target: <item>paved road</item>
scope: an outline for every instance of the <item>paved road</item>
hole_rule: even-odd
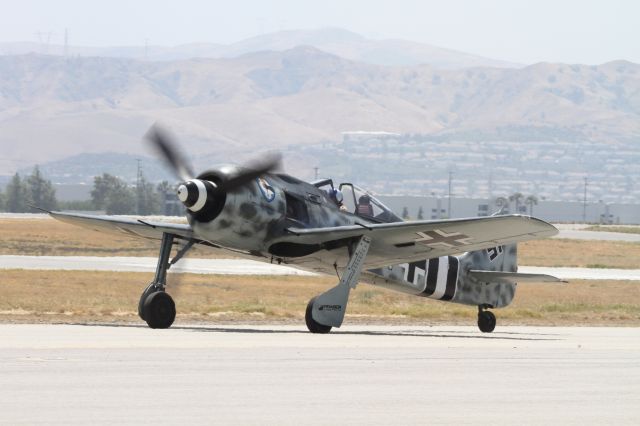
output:
[[[501,327],[489,336],[469,327],[438,326],[434,327],[345,326],[343,330],[329,335],[310,335],[302,327],[256,326],[185,327],[163,330],[126,326],[0,325],[0,424],[38,423],[79,424],[149,423],[158,424],[318,424],[380,425],[399,424],[637,424],[640,412],[640,328],[557,328]]]
[[[117,257],[63,256],[7,256],[0,256],[0,269],[64,270],[86,270],[132,272],[154,272],[158,259],[150,257]],[[240,259],[187,259],[181,260],[170,268],[171,272],[185,272],[201,274],[240,275],[316,275],[311,273],[293,268],[279,265]]]
[[[569,239],[586,240],[611,241],[634,242],[640,242],[640,234],[622,233],[599,231],[587,231],[576,229],[571,229],[563,230],[561,229],[558,235],[551,238]]]
[[[69,256],[0,256],[0,269],[60,270],[89,270],[131,272],[154,272],[158,260],[150,257],[91,257]],[[171,268],[171,272],[185,272],[203,274],[243,275],[314,275],[314,274],[289,267],[247,260],[233,259],[184,259]],[[528,273],[538,273],[554,275],[562,279],[598,279],[621,280],[640,280],[640,269],[625,270],[621,269],[565,268],[554,268],[521,266],[518,271]]]
[[[519,266],[517,271],[524,273],[549,274],[564,280],[582,279],[597,280],[640,280],[640,269],[623,269],[589,268],[557,267],[543,267]]]

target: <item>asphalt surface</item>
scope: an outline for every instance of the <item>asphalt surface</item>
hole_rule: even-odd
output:
[[[561,229],[557,235],[551,238],[584,240],[607,241],[636,242],[640,242],[640,234],[627,233],[600,231],[588,231],[576,229]]]
[[[97,257],[65,256],[6,256],[0,256],[0,269],[55,270],[87,270],[133,272],[154,272],[158,259],[149,257]],[[171,268],[171,272],[184,272],[202,274],[242,275],[315,275],[290,267],[247,260],[233,259],[183,259]],[[640,280],[640,269],[618,269],[572,268],[559,267],[555,268],[519,266],[519,271],[525,273],[532,273],[549,274],[565,280],[576,279],[638,280]]]
[[[149,257],[118,257],[64,256],[22,256],[2,255],[0,259],[0,269],[62,270],[86,270],[132,272],[154,272],[157,264],[157,258]],[[188,259],[181,260],[170,268],[171,272],[184,272],[202,274],[241,275],[315,275],[315,274],[289,267],[273,264],[241,259]]]
[[[492,334],[482,334],[474,328],[446,326],[428,327],[348,326],[328,335],[311,335],[301,326],[243,326],[179,327],[166,330],[153,330],[139,326],[0,325],[0,424],[112,424],[116,423],[157,424],[318,424],[379,425],[402,424],[637,424],[640,417],[640,328],[582,328],[500,327]]]

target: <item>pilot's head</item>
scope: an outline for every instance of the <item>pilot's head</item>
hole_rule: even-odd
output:
[[[370,196],[366,194],[360,197],[358,202],[360,203],[358,204],[369,204],[370,202]]]

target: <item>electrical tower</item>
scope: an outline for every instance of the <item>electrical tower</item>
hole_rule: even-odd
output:
[[[51,38],[54,34],[54,32],[49,30],[50,31],[39,31],[35,33],[36,36],[40,44],[41,55],[42,54],[48,54],[49,45],[51,40]]]

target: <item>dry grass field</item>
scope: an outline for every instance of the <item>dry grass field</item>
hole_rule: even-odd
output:
[[[42,255],[109,256],[158,256],[158,242],[132,238],[125,235],[106,234],[60,222],[49,218],[42,219],[8,219],[0,220],[0,255]],[[550,239],[527,242],[519,245],[519,264],[531,266],[560,266],[622,268],[640,268],[640,244],[636,243],[609,241],[590,241]],[[189,252],[189,257],[210,258],[232,258],[229,253],[202,247],[197,247]]]
[[[152,274],[75,271],[34,271],[4,270],[1,275],[0,322],[138,322],[137,305],[140,292],[152,278]],[[262,321],[303,323],[304,310],[309,299],[335,285],[335,277],[253,276],[218,276],[185,274],[169,276],[169,291],[174,297],[178,307],[178,322]],[[640,325],[640,282],[622,281],[584,281],[576,280],[567,285],[521,285],[511,307],[495,311],[501,324],[626,325]],[[157,256],[158,242],[96,232],[46,218],[42,219],[0,219],[0,254],[38,255]],[[348,307],[348,322],[422,323],[474,324],[477,311],[472,307],[444,303],[360,285],[353,294]],[[524,243],[519,246],[519,264],[534,266],[559,266],[629,268],[640,268],[640,243],[548,239]],[[226,253],[200,248],[189,253],[194,257],[231,257]]]
[[[518,263],[522,265],[535,266],[562,267],[614,268],[627,269],[640,269],[640,243],[613,241],[599,241],[556,239],[527,241],[518,246]]]
[[[593,225],[595,226],[590,226],[584,229],[587,231],[612,232],[621,233],[640,234],[640,226],[630,225]]]
[[[152,274],[130,273],[7,270],[2,273],[0,308],[0,322],[139,322],[136,309],[140,293]],[[182,276],[170,276],[168,290],[174,296],[178,310],[178,323],[239,321],[246,322],[303,322],[304,310],[309,299],[335,285],[335,277],[291,277],[219,276],[186,274]],[[614,325],[640,325],[640,282],[620,281],[574,281],[567,285],[550,284],[520,285],[514,302],[509,308],[495,310],[501,324]],[[420,323],[475,324],[476,308],[436,301],[397,293],[361,284],[353,293],[349,303],[347,322]]]
[[[42,219],[6,219],[0,220],[0,255],[37,255],[60,256],[149,256],[154,257],[158,255],[159,241],[133,238],[124,234],[109,234],[95,231],[65,223],[49,218]],[[212,248],[194,247],[189,253],[189,257],[233,257],[226,253],[222,253]]]

